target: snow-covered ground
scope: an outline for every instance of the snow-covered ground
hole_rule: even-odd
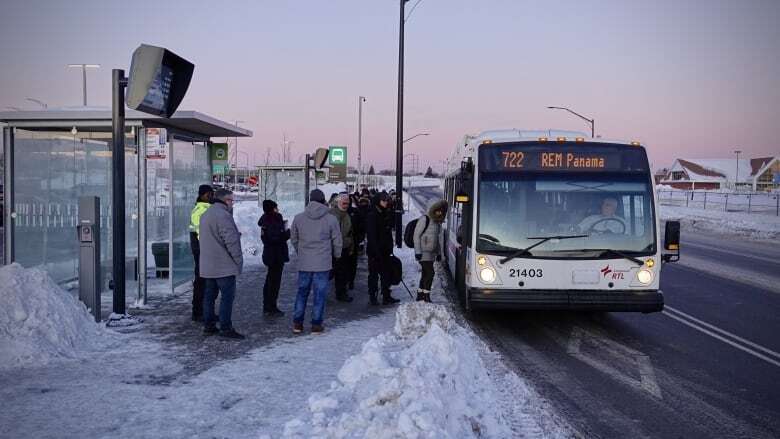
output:
[[[747,237],[754,239],[780,239],[780,217],[762,214],[751,214],[739,212],[728,212],[720,210],[708,210],[686,207],[659,205],[659,215],[662,220],[679,220],[683,227],[695,230]]]
[[[457,324],[438,281],[434,285],[434,305],[413,302],[400,286],[395,293],[406,302],[398,308],[385,306],[377,315],[327,328],[326,334],[282,337],[270,344],[250,351],[237,358],[228,357],[195,375],[188,371],[182,358],[191,353],[164,342],[170,334],[151,333],[142,325],[125,334],[95,325],[84,306],[46,277],[44,272],[11,265],[0,270],[0,345],[4,367],[0,368],[0,398],[4,402],[0,417],[4,435],[11,437],[403,437],[437,438],[484,437],[569,437],[572,430],[551,411],[545,402],[470,330]],[[255,201],[238,202],[235,211],[245,250],[259,241],[257,222],[260,210]],[[404,264],[405,284],[413,288],[419,275],[410,249],[396,251]],[[260,264],[259,256],[246,251],[248,264]],[[291,219],[297,208],[281,206],[285,217]],[[414,207],[406,215],[407,220],[420,214]],[[204,339],[203,343],[232,343],[222,340]]]

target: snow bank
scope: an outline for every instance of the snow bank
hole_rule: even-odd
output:
[[[26,366],[39,366],[59,358],[76,358],[79,352],[94,346],[97,338],[104,334],[104,330],[94,320],[84,305],[54,282],[45,271],[39,268],[26,269],[16,263],[0,268],[0,370]]]
[[[721,210],[705,210],[696,208],[662,205],[658,207],[661,220],[678,220],[686,227],[696,230],[742,236],[755,239],[780,239],[780,217],[763,214],[751,214],[735,212],[725,212]]]
[[[284,437],[387,438],[454,438],[471,437],[504,438],[513,435],[501,415],[502,411],[496,400],[497,390],[489,377],[472,340],[465,329],[457,325],[442,305],[415,302],[404,304],[398,309],[394,331],[377,336],[365,343],[360,353],[349,358],[338,373],[338,380],[332,383],[329,391],[311,396],[308,401],[309,411],[305,416],[288,422],[284,431]]]

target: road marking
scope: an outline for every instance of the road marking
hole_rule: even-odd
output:
[[[734,347],[776,366],[780,367],[780,354],[767,348],[752,342],[687,314],[670,306],[666,305],[663,314],[705,334],[709,335]],[[759,350],[767,354],[767,355],[762,354]]]
[[[658,399],[663,399],[660,387],[657,383],[650,358],[643,353],[621,344],[602,335],[593,333],[575,325],[570,334],[566,347],[567,353],[596,369],[610,376],[617,381],[634,388],[646,391]],[[601,348],[618,359],[625,360],[633,360],[638,368],[640,379],[638,380],[628,376],[616,368],[580,351],[583,341]]]

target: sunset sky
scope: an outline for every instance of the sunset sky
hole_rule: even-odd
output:
[[[645,142],[655,168],[670,164],[677,157],[733,157],[734,148],[750,158],[780,153],[780,0],[529,1],[515,0],[422,0],[406,24],[405,134],[431,133],[406,144],[407,152],[419,153],[422,163],[437,168],[464,134],[494,128],[590,130],[587,124],[566,112],[549,110],[545,106],[566,106],[596,120],[596,133],[605,137]],[[181,109],[197,110],[227,121],[242,120],[255,137],[241,141],[242,149],[261,156],[267,147],[277,152],[284,136],[292,140],[293,158],[318,146],[348,145],[350,166],[356,164],[358,95],[365,95],[363,132],[364,162],[380,169],[394,166],[398,35],[398,0],[179,1],[115,0],[74,1],[4,0],[1,6],[0,45],[0,112],[9,106],[36,109],[27,97],[39,99],[54,107],[81,105],[81,70],[65,68],[67,63],[98,63],[103,67],[89,72],[89,105],[110,106],[111,68],[128,68],[132,51],[142,42],[166,47],[196,64],[193,81]]]

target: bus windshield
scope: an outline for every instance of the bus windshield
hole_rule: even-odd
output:
[[[509,254],[528,247],[549,236],[587,235],[570,239],[551,239],[535,247],[524,257],[570,258],[597,258],[607,254],[604,250],[613,250],[635,255],[649,255],[655,252],[655,236],[652,189],[647,173],[601,173],[487,172],[481,174],[479,183],[477,251],[496,254]]]

